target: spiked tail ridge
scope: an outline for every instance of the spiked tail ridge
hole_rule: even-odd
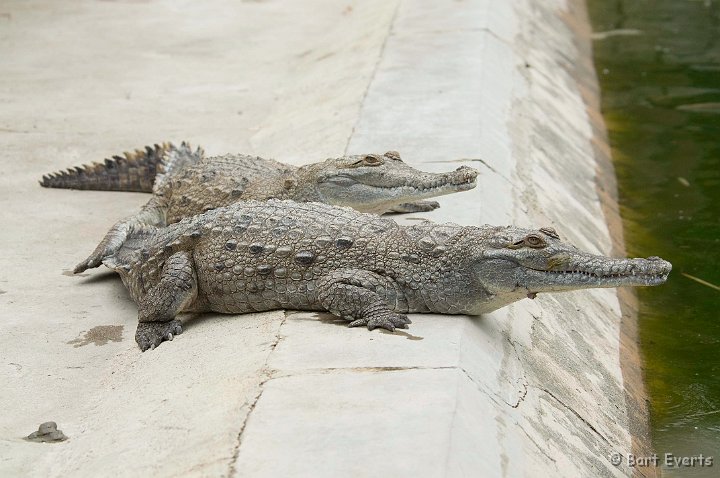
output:
[[[182,142],[180,147],[170,146],[164,153],[161,164],[158,168],[152,191],[159,194],[167,184],[174,174],[183,169],[196,164],[204,158],[204,150],[200,147],[193,151],[191,145],[186,142]]]
[[[179,149],[171,143],[156,144],[133,152],[126,152],[121,156],[117,155],[103,161],[76,167],[43,176],[40,183],[42,187],[68,189],[141,192],[153,192],[156,176],[165,172],[165,158],[171,152],[190,148],[184,141]]]

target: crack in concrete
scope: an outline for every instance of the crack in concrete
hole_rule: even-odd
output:
[[[540,390],[546,393],[574,415],[580,420],[588,427],[599,437],[607,444],[610,445],[609,440],[603,435],[586,419],[576,411],[570,406],[565,403],[556,396],[551,392],[545,388],[541,388]]]
[[[243,439],[243,435],[249,419],[264,391],[264,385],[267,381],[267,379],[259,383],[259,393],[253,398],[252,402],[245,401],[241,407],[242,408],[249,404],[249,409],[245,416],[245,418],[241,424],[231,458],[227,476],[231,478],[236,475],[236,469],[235,469]]]
[[[527,395],[528,391],[529,382],[525,373],[525,369],[524,366],[520,369],[522,369],[522,384],[523,390],[522,394],[514,404],[507,404],[513,408],[518,408],[525,399]],[[518,362],[522,365],[520,366],[524,365],[521,357],[516,348],[516,344],[509,336],[505,336],[506,339],[511,346]]]
[[[284,311],[284,315],[277,329],[275,340],[271,345],[262,368],[262,373],[266,378],[258,384],[259,391],[253,398],[251,402],[246,401],[241,405],[241,409],[249,404],[249,408],[240,426],[228,469],[227,476],[231,478],[236,475],[236,464],[239,457],[240,449],[243,442],[244,433],[251,416],[256,406],[263,394],[267,383],[274,378],[273,375],[274,371],[268,368],[268,364],[271,356],[280,342],[284,338],[281,334],[281,329],[286,322],[288,317],[288,313]]]
[[[387,32],[380,47],[379,53],[366,87],[360,102],[356,121],[352,128],[351,132],[348,138],[344,151],[344,155],[347,156],[351,141],[356,131],[362,116],[362,109],[371,88],[384,55],[389,37],[391,36],[394,30],[394,25],[397,17],[401,2],[401,0],[398,0],[394,11],[390,20]]]
[[[302,375],[325,374],[340,372],[357,372],[366,373],[393,372],[411,370],[446,370],[459,369],[459,367],[453,366],[439,366],[435,367],[419,366],[367,366],[363,367],[337,367],[315,368],[296,370],[285,373],[278,373],[279,371],[274,370],[271,372],[272,376],[268,380],[287,378]]]
[[[454,403],[452,415],[448,429],[448,435],[446,451],[445,456],[445,465],[444,469],[448,471],[450,464],[451,451],[453,448],[453,431],[457,417],[457,412],[459,403],[460,389],[461,384],[459,380],[456,383],[455,395],[454,398]]]
[[[509,405],[513,408],[518,408],[520,405],[525,399],[527,395],[528,391],[528,384],[526,380],[522,385],[523,386],[523,390],[522,394],[518,399],[514,405],[508,404]]]
[[[271,345],[262,370],[266,378],[258,384],[259,391],[251,401],[246,401],[241,407],[249,406],[248,410],[238,432],[236,441],[231,458],[227,476],[232,478],[236,473],[236,466],[243,440],[245,431],[252,415],[265,390],[266,384],[273,380],[311,374],[321,374],[341,372],[379,373],[412,370],[459,370],[475,385],[477,390],[485,395],[501,409],[504,405],[516,410],[527,396],[529,385],[524,373],[523,392],[515,404],[508,403],[504,399],[489,391],[479,382],[462,366],[396,366],[334,367],[298,370],[282,374],[277,370],[268,368],[271,356],[279,344],[285,337],[280,333],[283,326],[291,313],[286,313],[278,327],[275,340]],[[591,425],[573,410],[548,391],[543,390],[573,412],[596,433],[607,442],[605,438]],[[547,455],[523,428],[523,431],[538,449],[549,459],[555,462],[553,458]],[[507,338],[518,358],[518,353],[512,340]]]
[[[513,42],[509,40],[502,37],[494,31],[489,27],[484,27],[479,29],[480,30],[486,32],[496,39],[497,40],[509,46],[514,47],[514,46]]]
[[[448,365],[450,366],[388,366],[366,367],[335,367],[295,370],[285,373],[277,373],[280,371],[274,370],[268,371],[269,376],[263,383],[263,385],[271,380],[283,379],[302,375],[321,374],[326,374],[340,372],[359,372],[363,373],[394,372],[410,370],[457,370],[462,372],[476,387],[481,392],[488,396],[494,403],[502,408],[503,405],[516,409],[519,404],[514,405],[507,402],[485,388],[482,383],[476,381],[466,369],[460,366]],[[528,384],[523,384],[524,392],[519,402],[523,401],[527,393]]]
[[[517,422],[515,423],[518,427],[528,438],[544,456],[555,464],[557,463],[556,459],[555,459],[546,452],[535,440],[525,429],[524,427]]]
[[[500,398],[500,402],[494,394],[485,389],[482,385],[473,378],[465,368],[461,367],[454,367],[462,371],[469,380],[475,384],[477,389],[481,392],[488,396],[491,400],[491,401],[497,405],[501,408],[503,404],[507,406],[511,404],[509,404]]]
[[[424,161],[421,163],[444,163],[442,164],[451,163],[476,162],[478,162],[485,166],[486,168],[495,174],[497,174],[500,178],[509,183],[512,184],[512,181],[496,169],[483,159],[479,158],[460,158],[455,160],[439,161],[434,160],[432,161]]]
[[[484,160],[480,158],[476,158],[478,159],[471,159],[470,161],[482,163],[481,164],[488,168],[492,172],[497,174],[507,181],[510,181],[505,177],[498,171],[488,163]]]

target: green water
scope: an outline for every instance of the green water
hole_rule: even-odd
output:
[[[651,404],[653,443],[657,453],[669,452],[678,456],[711,455],[714,467],[663,469],[664,476],[720,476],[720,118],[720,1],[664,0],[588,0],[595,38],[595,59],[603,97],[602,105],[615,161],[628,253],[634,256],[658,255],[673,262],[674,270],[665,286],[640,290],[640,337]],[[686,275],[706,281],[704,285]]]

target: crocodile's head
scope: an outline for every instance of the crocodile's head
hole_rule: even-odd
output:
[[[461,167],[451,172],[439,173],[422,172],[404,163],[397,152],[391,151],[384,154],[368,154],[331,159],[302,167],[297,172],[300,187],[312,188],[314,193],[321,201],[331,205],[351,207],[362,212],[382,213],[387,212],[394,206],[406,203],[471,189],[476,186],[477,171],[468,167]]]
[[[663,284],[667,279],[672,267],[670,263],[658,257],[624,259],[617,259],[583,252],[559,238],[558,234],[551,228],[532,230],[511,227],[480,229],[482,238],[474,239],[472,258],[473,277],[484,292],[480,294],[475,305],[475,313],[491,311],[525,297],[534,298],[537,293],[566,291],[579,289],[627,286],[653,286]]]

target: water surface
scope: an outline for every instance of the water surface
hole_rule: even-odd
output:
[[[713,468],[664,469],[664,476],[720,476],[720,2],[683,0],[588,0],[595,36],[595,57],[603,98],[602,104],[614,157],[628,253],[634,256],[658,255],[673,262],[674,269],[666,286],[639,290],[641,350],[646,364],[646,381],[650,397],[653,444],[658,453],[672,453],[677,456],[708,455],[714,458]]]

